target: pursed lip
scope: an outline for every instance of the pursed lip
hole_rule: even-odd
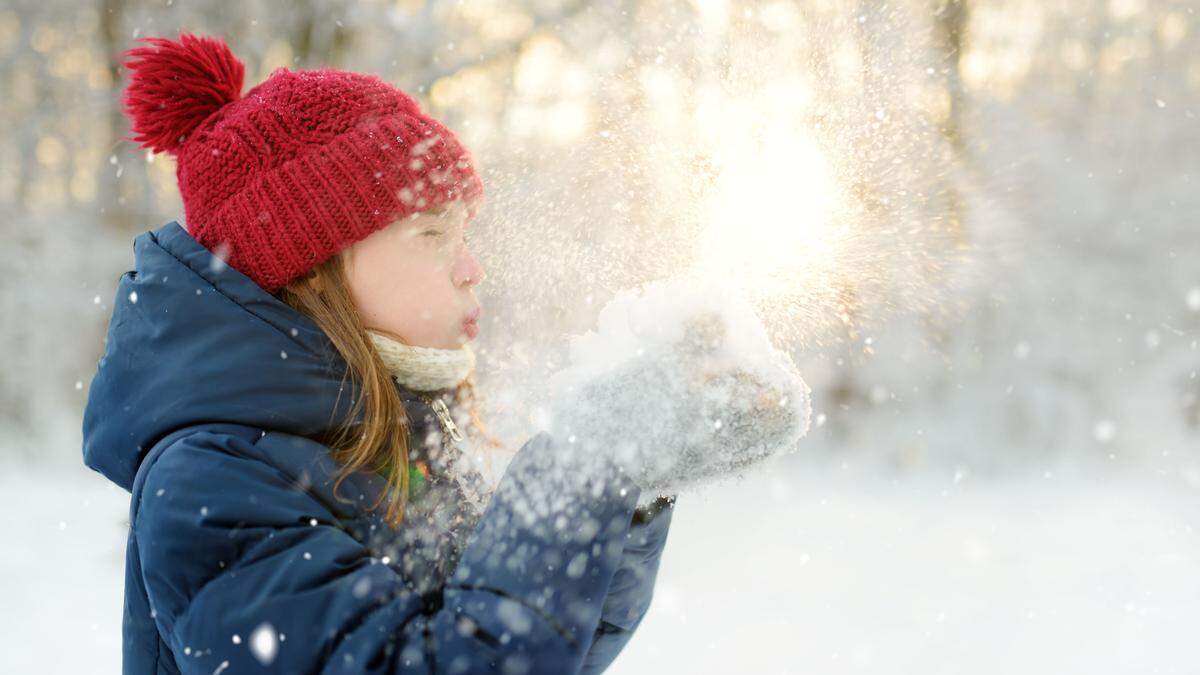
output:
[[[480,330],[478,323],[478,319],[481,312],[481,308],[477,307],[465,315],[462,325],[462,329],[469,339],[473,339],[479,334]]]

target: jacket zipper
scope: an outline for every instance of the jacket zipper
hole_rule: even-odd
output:
[[[423,396],[434,412],[437,416],[444,430],[455,443],[462,442],[463,438],[446,405],[441,398]]]

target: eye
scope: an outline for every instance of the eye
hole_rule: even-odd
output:
[[[441,230],[431,229],[422,232],[422,236],[435,237],[440,237],[443,233]]]

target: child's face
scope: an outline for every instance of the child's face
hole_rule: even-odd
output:
[[[478,260],[469,252],[464,238],[468,211],[460,201],[454,201],[439,212],[423,212],[398,220],[343,249],[351,292],[367,328],[389,332],[410,345],[454,350],[475,337],[478,331],[477,316],[480,306],[473,287],[485,277]]]

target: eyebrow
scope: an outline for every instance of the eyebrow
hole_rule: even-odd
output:
[[[454,207],[457,202],[444,202],[432,208],[412,212],[401,220],[407,225],[412,226],[420,219],[420,216],[427,215],[440,218],[448,214]],[[441,225],[440,224],[427,224],[423,226],[426,228],[435,228]],[[463,221],[454,223],[454,226],[465,225],[466,220],[464,216]]]

